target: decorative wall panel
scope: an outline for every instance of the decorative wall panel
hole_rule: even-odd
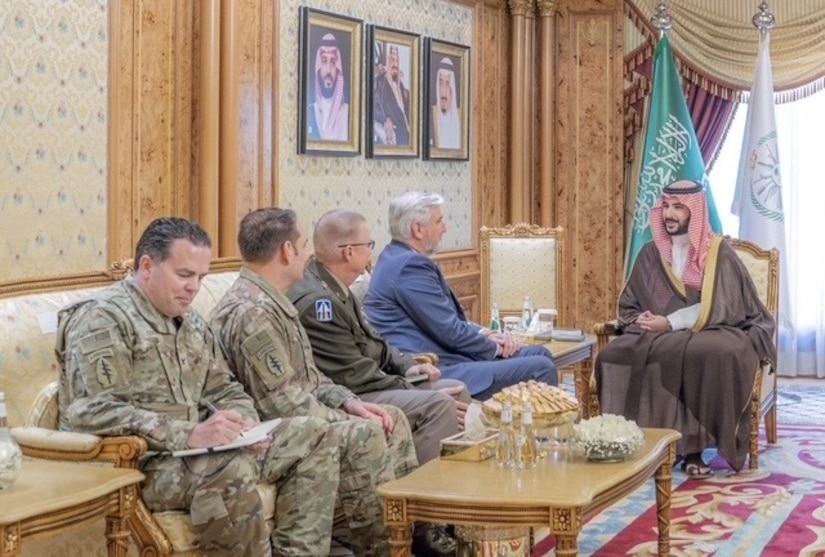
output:
[[[107,267],[107,150],[108,2],[104,0],[76,0],[72,2],[0,1],[0,171],[0,280],[78,272]]]

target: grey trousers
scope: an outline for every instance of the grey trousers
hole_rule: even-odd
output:
[[[378,404],[389,404],[397,407],[407,416],[412,432],[419,464],[423,464],[439,456],[440,452],[440,440],[458,432],[457,412],[454,398],[437,390],[438,389],[464,384],[459,381],[448,379],[441,379],[433,383],[425,382],[415,389],[404,389],[377,391],[359,394],[359,398],[365,401]],[[459,399],[463,402],[471,402],[466,387]]]

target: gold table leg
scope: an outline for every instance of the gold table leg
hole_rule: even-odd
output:
[[[672,470],[675,460],[676,444],[672,443],[667,450],[667,455],[664,462],[657,470],[655,475],[658,525],[658,555],[670,555],[670,536],[669,532],[670,524],[671,499],[672,491]]]

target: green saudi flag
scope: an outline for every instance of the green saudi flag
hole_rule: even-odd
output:
[[[633,219],[633,225],[625,263],[625,279],[629,276],[636,258],[642,247],[652,239],[649,223],[649,211],[658,199],[664,187],[676,181],[685,179],[703,183],[707,197],[711,226],[715,232],[721,232],[722,226],[708,185],[705,167],[667,35],[663,35],[659,42],[654,58],[652,98],[648,116],[640,181]]]

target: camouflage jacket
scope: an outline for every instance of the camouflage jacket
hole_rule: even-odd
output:
[[[346,418],[346,414],[331,410],[340,408],[347,400],[355,396],[349,389],[335,384],[317,369],[308,337],[300,322],[298,312],[285,295],[260,276],[244,268],[237,279],[211,313],[210,322],[219,338],[228,363],[251,395],[262,418],[269,419],[277,417],[310,416],[336,422]]]
[[[58,318],[56,353],[61,369],[59,392],[60,429],[104,435],[139,435],[146,438],[151,450],[176,450],[186,448],[189,435],[197,423],[207,417],[206,400],[223,409],[234,409],[247,418],[258,419],[251,400],[229,371],[213,334],[202,317],[191,308],[182,317],[171,320],[160,314],[138,286],[129,278],[91,298],[80,301],[60,311]]]

